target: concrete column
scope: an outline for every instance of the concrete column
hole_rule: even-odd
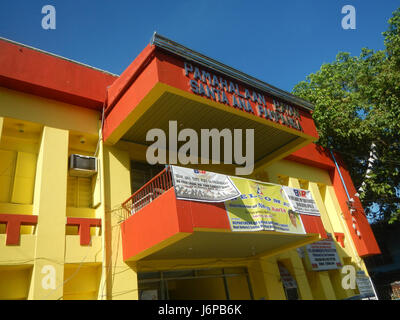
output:
[[[105,250],[104,254],[106,255],[105,267],[107,271],[106,292],[107,299],[111,299],[120,300],[124,299],[134,300],[138,299],[138,288],[136,267],[127,265],[123,260],[121,233],[119,223],[124,217],[121,205],[131,194],[130,169],[130,160],[128,152],[123,151],[113,147],[104,147],[105,212],[104,226],[105,226]]]
[[[294,271],[294,276],[295,276],[298,287],[299,292],[300,294],[300,298],[303,300],[313,300],[313,296],[306,274],[303,264],[296,250],[294,250],[290,252],[290,258]]]
[[[3,127],[4,119],[3,117],[0,117],[0,140],[1,142],[2,132]]]
[[[262,260],[258,259],[257,260],[253,260],[249,262],[248,269],[249,276],[253,292],[254,299],[257,300],[265,300],[267,296],[265,284],[264,275],[261,265],[261,261]]]
[[[28,299],[42,300],[53,299],[62,299],[63,295],[64,270],[66,207],[67,179],[68,149],[68,131],[44,126],[40,147],[37,164],[33,205],[33,214],[38,215],[38,221],[36,233],[35,254],[35,258],[31,284]]]
[[[284,290],[278,266],[275,259],[271,258],[266,260],[261,259],[260,263],[262,272],[263,273],[267,296],[267,300],[286,300],[286,296]]]
[[[319,283],[320,281],[322,291],[324,295],[326,300],[336,300],[336,295],[330,279],[328,271],[320,271],[318,272],[317,272]]]
[[[333,228],[319,190],[317,183],[313,182],[309,182],[309,190],[310,190],[318,208],[320,212],[322,221],[324,226],[326,230],[334,236]],[[318,287],[321,288],[321,292],[325,299],[330,300],[335,300],[336,298],[335,292],[332,285],[329,275],[328,271],[320,271],[315,273],[316,277],[316,281],[319,283]],[[289,186],[296,188],[300,188],[300,185],[297,179],[293,178],[289,178]]]
[[[322,221],[325,228],[327,232],[331,233],[332,237],[334,237],[334,230],[324,203],[320,192],[317,183],[311,182],[309,184],[309,188],[320,212]],[[336,300],[336,295],[330,279],[328,271],[318,271],[317,274],[318,281],[320,282],[323,294],[327,300]]]
[[[322,221],[325,228],[327,232],[331,233],[332,237],[334,237],[334,230],[324,203],[320,192],[317,183],[311,182],[309,184],[309,189],[320,212]]]

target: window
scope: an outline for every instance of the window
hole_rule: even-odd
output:
[[[80,177],[68,176],[67,191],[67,207],[89,208],[92,207],[92,177]]]
[[[165,166],[163,165],[151,165],[143,163],[132,161],[131,164],[131,179],[132,193],[134,193],[155,176],[165,168]]]

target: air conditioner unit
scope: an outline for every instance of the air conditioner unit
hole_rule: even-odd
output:
[[[97,173],[97,159],[96,157],[84,156],[85,155],[71,154],[69,160],[69,172],[71,176],[88,177],[93,175]]]

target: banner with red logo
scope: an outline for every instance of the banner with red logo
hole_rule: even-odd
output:
[[[176,166],[172,166],[172,174],[173,182],[177,199],[206,202],[224,202],[239,197],[240,193],[233,182],[231,180],[229,176],[201,170],[186,168]]]
[[[305,214],[309,215],[320,216],[320,213],[310,191],[306,190],[293,188],[286,186],[282,186],[285,193],[286,197],[294,211],[301,214]]]
[[[316,271],[322,271],[335,269],[339,269],[342,265],[339,257],[337,252],[335,243],[330,234],[328,234],[328,238],[311,244],[306,246],[306,253],[307,253],[311,269],[311,270]]]

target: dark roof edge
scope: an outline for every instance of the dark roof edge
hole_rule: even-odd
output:
[[[165,37],[155,32],[151,40],[151,44],[191,61],[195,62],[230,77],[237,79],[250,86],[258,89],[291,103],[295,104],[311,111],[315,110],[313,104],[294,95],[288,92],[271,85],[233,68],[188,48]]]

